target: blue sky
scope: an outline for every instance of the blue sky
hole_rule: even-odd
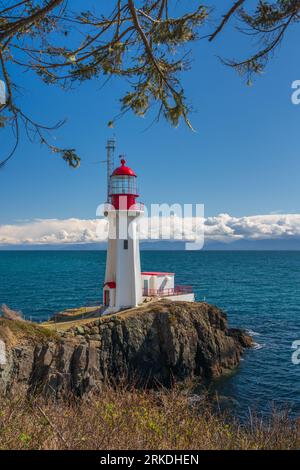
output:
[[[243,79],[220,62],[217,56],[232,57],[244,57],[250,43],[230,26],[213,45],[201,40],[194,48],[192,69],[184,77],[185,90],[194,108],[191,119],[196,132],[191,132],[183,123],[176,130],[163,121],[146,130],[154,116],[143,119],[128,114],[118,122],[113,130],[108,129],[107,123],[118,111],[118,99],[124,90],[124,84],[112,81],[102,89],[97,81],[86,83],[72,92],[63,92],[56,88],[43,85],[28,72],[15,77],[25,90],[19,101],[32,116],[48,124],[67,117],[67,123],[55,135],[54,144],[66,147],[76,147],[82,158],[82,166],[77,170],[71,170],[65,163],[38,144],[34,145],[23,138],[15,156],[0,174],[0,224],[9,224],[24,220],[58,218],[95,218],[96,206],[105,199],[105,166],[95,163],[105,158],[105,145],[107,138],[115,134],[118,146],[117,153],[126,153],[128,163],[138,173],[141,199],[146,204],[162,202],[204,203],[207,217],[225,213],[238,217],[274,213],[297,213],[300,209],[300,189],[299,180],[300,166],[299,149],[300,107],[291,104],[291,83],[300,78],[299,49],[295,29],[291,31],[262,76],[256,79],[253,87],[247,87]],[[6,147],[7,135],[0,132],[0,147]],[[231,2],[223,1],[224,9]]]

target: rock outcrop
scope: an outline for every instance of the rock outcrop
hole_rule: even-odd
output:
[[[206,303],[191,303],[160,301],[147,304],[141,308],[129,310],[85,323],[79,323],[66,331],[57,332],[29,323],[0,319],[0,338],[6,345],[6,363],[0,365],[0,389],[7,391],[20,384],[28,391],[36,391],[61,397],[71,394],[82,396],[95,387],[100,387],[105,380],[117,383],[122,380],[133,381],[137,384],[151,386],[158,384],[169,386],[175,381],[182,381],[188,378],[196,378],[200,381],[216,377],[238,366],[243,349],[251,346],[251,338],[243,331],[236,329],[232,330],[228,329],[226,315],[219,309]]]

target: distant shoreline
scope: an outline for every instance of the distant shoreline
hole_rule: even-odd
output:
[[[229,242],[221,241],[216,241],[209,239],[205,239],[204,247],[201,251],[289,251],[300,251],[300,238],[294,237],[286,238],[250,239],[241,239]],[[36,243],[6,244],[0,241],[0,251],[107,251],[107,243],[103,241],[87,243],[58,243],[48,244],[50,243],[40,244]],[[157,240],[141,241],[140,244],[141,251],[186,251],[186,241],[180,240]]]
[[[47,247],[24,248],[26,247],[4,248],[0,248],[0,252],[66,252],[107,252],[106,248],[73,248],[75,247],[68,248],[62,247],[64,248],[55,247],[51,248]],[[298,249],[292,248],[280,249],[266,248],[262,249],[254,248],[250,249],[244,248],[246,249],[214,248],[205,248],[201,250],[189,251],[194,253],[199,252],[226,252],[230,253],[237,252],[259,252],[263,253],[272,252],[279,252],[277,253],[288,252],[293,253],[300,252],[300,248]],[[141,251],[143,252],[152,251],[157,252],[161,251],[166,252],[187,252],[188,250],[183,249],[169,248],[143,248],[142,246]]]

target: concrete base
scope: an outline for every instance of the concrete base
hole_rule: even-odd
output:
[[[191,294],[182,294],[171,296],[165,297],[161,297],[164,298],[175,301],[176,301],[195,302],[195,294],[193,293],[189,293]]]
[[[103,309],[101,316],[111,314],[116,313],[121,310],[116,307],[107,307]]]
[[[101,316],[106,315],[107,315],[120,312],[127,310],[128,310],[142,306],[142,304],[140,304],[135,306],[121,307],[111,306],[105,307],[102,311],[102,312]]]
[[[160,296],[150,297],[144,297],[144,301],[148,299],[149,301],[162,300],[164,299],[174,301],[194,302],[195,302],[195,295],[194,293],[191,293],[187,294],[181,294],[169,296],[164,296],[158,297]]]

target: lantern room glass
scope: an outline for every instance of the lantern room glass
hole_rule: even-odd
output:
[[[126,176],[112,176],[111,178],[110,191],[110,195],[118,195],[122,194],[133,195],[137,195],[136,177],[132,176]]]

